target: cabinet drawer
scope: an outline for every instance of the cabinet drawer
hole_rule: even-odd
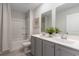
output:
[[[35,55],[35,40],[36,38],[35,37],[31,37],[31,54],[34,55]]]
[[[44,44],[49,47],[54,48],[54,44],[48,41],[45,41],[44,39],[43,44]]]
[[[35,51],[35,55],[38,56],[42,56],[42,40],[38,38],[37,37],[36,42],[35,46],[36,44]]]
[[[43,56],[54,56],[54,44],[50,42],[46,41],[43,41]]]
[[[79,51],[73,49],[63,46],[59,45],[55,45],[55,51],[56,53],[54,54],[59,55],[64,56],[62,55],[67,56],[79,56]]]

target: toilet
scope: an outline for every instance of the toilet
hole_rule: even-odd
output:
[[[30,53],[31,52],[30,48],[31,42],[29,41],[24,42],[22,43],[23,47],[23,50],[25,54]]]

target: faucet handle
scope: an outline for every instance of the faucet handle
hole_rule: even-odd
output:
[[[64,33],[61,35],[62,40],[63,39],[67,39],[67,36],[68,32]]]

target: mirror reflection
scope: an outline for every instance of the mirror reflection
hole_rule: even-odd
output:
[[[41,15],[41,32],[45,32],[46,28],[52,27],[52,11],[51,10],[47,12],[46,12]]]
[[[79,4],[77,2],[76,4],[74,3],[70,4],[72,3],[68,3],[63,5],[62,5],[56,8],[56,27],[60,29],[63,33],[67,33],[73,35],[79,35]]]

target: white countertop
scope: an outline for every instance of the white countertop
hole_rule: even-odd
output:
[[[49,41],[54,43],[58,44],[71,48],[75,49],[79,51],[79,41],[77,40],[70,39],[64,40],[66,39],[62,39],[59,37],[54,37],[56,36],[50,37],[43,36],[39,34],[35,34],[37,35],[32,35],[32,36],[40,38],[43,40]]]

